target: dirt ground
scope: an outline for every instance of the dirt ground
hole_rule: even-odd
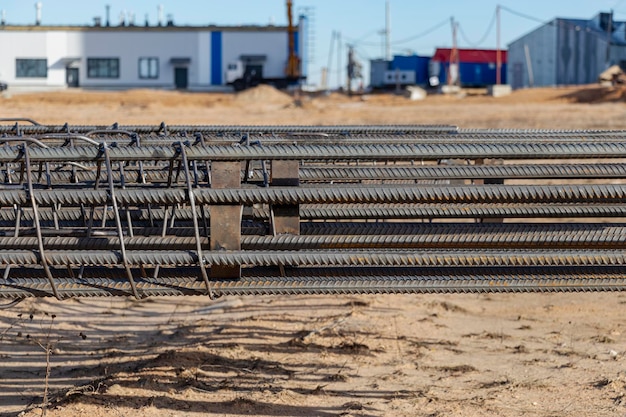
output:
[[[67,122],[71,124],[157,124],[163,121],[169,124],[317,124],[325,125],[342,124],[451,124],[469,128],[626,129],[626,88],[574,87],[569,88],[522,90],[510,96],[496,99],[472,91],[462,96],[429,96],[425,101],[409,101],[401,96],[387,95],[372,95],[351,98],[336,94],[314,98],[302,97],[294,98],[266,86],[236,94],[224,94],[186,93],[145,90],[111,93],[88,91],[73,91],[39,94],[14,94],[6,91],[0,100],[0,117],[29,117],[42,123],[61,124]]]
[[[30,300],[0,312],[0,415],[40,416],[46,385],[49,402],[47,416],[195,416],[200,415],[335,416],[626,416],[626,323],[623,319],[626,293],[591,294],[409,295],[362,296],[230,297],[212,301],[201,297],[151,299],[142,301],[130,299]],[[266,87],[235,95],[140,91],[110,93],[77,91],[40,94],[4,95],[0,100],[0,117],[30,117],[42,123],[99,124],[245,124],[333,124],[444,123],[473,128],[626,129],[626,106],[623,89],[577,88],[525,90],[499,100],[472,93],[462,97],[430,97],[418,103],[392,96],[293,98]]]

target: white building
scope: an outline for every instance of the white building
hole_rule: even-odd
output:
[[[54,89],[72,87],[113,89],[146,88],[209,90],[225,85],[227,67],[238,61],[253,67],[255,72],[262,71],[264,77],[273,78],[283,77],[288,58],[288,37],[287,28],[283,26],[242,26],[230,27],[208,26],[41,26],[24,26],[2,25],[0,29],[0,80],[7,83],[10,89]],[[303,43],[298,30],[295,35],[296,54],[302,56]]]

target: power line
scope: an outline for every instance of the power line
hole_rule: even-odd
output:
[[[543,24],[550,24],[553,22],[551,21],[546,21],[542,19],[535,17],[516,11],[505,6],[500,5],[500,9],[507,11],[512,14],[517,16]]]
[[[449,25],[449,17],[443,21],[432,27],[423,32],[417,34],[403,39],[391,42],[391,45],[397,45],[410,42],[426,36],[434,32],[444,26]],[[362,46],[379,47],[381,43],[367,42],[355,42],[353,43]],[[380,31],[375,32],[379,33]]]
[[[579,31],[583,30],[587,32],[591,31],[589,27],[585,27],[578,24],[570,21],[567,19],[561,19],[555,18],[548,21],[532,16],[516,11],[505,6],[500,6],[501,9],[519,17],[534,21],[547,26],[557,26],[571,30]]]
[[[370,61],[373,59],[366,53],[365,53],[361,50],[354,48],[354,51],[358,58],[359,58],[364,61]]]
[[[372,30],[363,35],[356,39],[348,37],[345,38],[347,39],[350,43],[354,45],[358,44],[362,44],[364,40],[375,34],[377,34],[381,31],[377,30]]]
[[[497,15],[498,14],[494,11],[491,22],[490,22],[486,31],[484,35],[482,36],[478,42],[473,42],[469,41],[462,28],[460,24],[459,25],[459,31],[463,39],[469,46],[474,47],[480,46],[480,45],[484,43],[491,32],[496,21]]]
[[[447,18],[438,24],[423,32],[413,36],[407,38],[392,42],[392,45],[395,45],[409,42],[420,38],[428,35],[444,26],[447,26],[449,23],[449,18]]]

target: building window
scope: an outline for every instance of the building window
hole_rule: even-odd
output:
[[[47,78],[47,59],[16,59],[16,78]]]
[[[159,58],[149,57],[147,58],[139,58],[139,79],[155,79],[159,78]]]
[[[119,58],[87,58],[87,74],[88,78],[120,78],[119,69]]]

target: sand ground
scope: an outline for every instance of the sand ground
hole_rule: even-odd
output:
[[[199,415],[342,416],[626,416],[626,323],[623,319],[626,293],[595,294],[405,295],[366,296],[232,297],[212,301],[201,297],[151,299],[142,301],[130,299],[30,300],[0,312],[0,415],[39,416],[48,369],[49,416],[195,416]],[[5,94],[0,100],[0,117],[30,117],[42,123],[99,124],[244,124],[336,124],[441,123],[478,128],[626,129],[626,107],[623,89],[576,88],[525,90],[500,100],[472,94],[462,97],[431,97],[418,103],[392,96],[293,98],[266,87],[235,95],[140,91],[109,93],[81,91],[17,95]],[[45,353],[47,345],[52,349],[47,363]]]

